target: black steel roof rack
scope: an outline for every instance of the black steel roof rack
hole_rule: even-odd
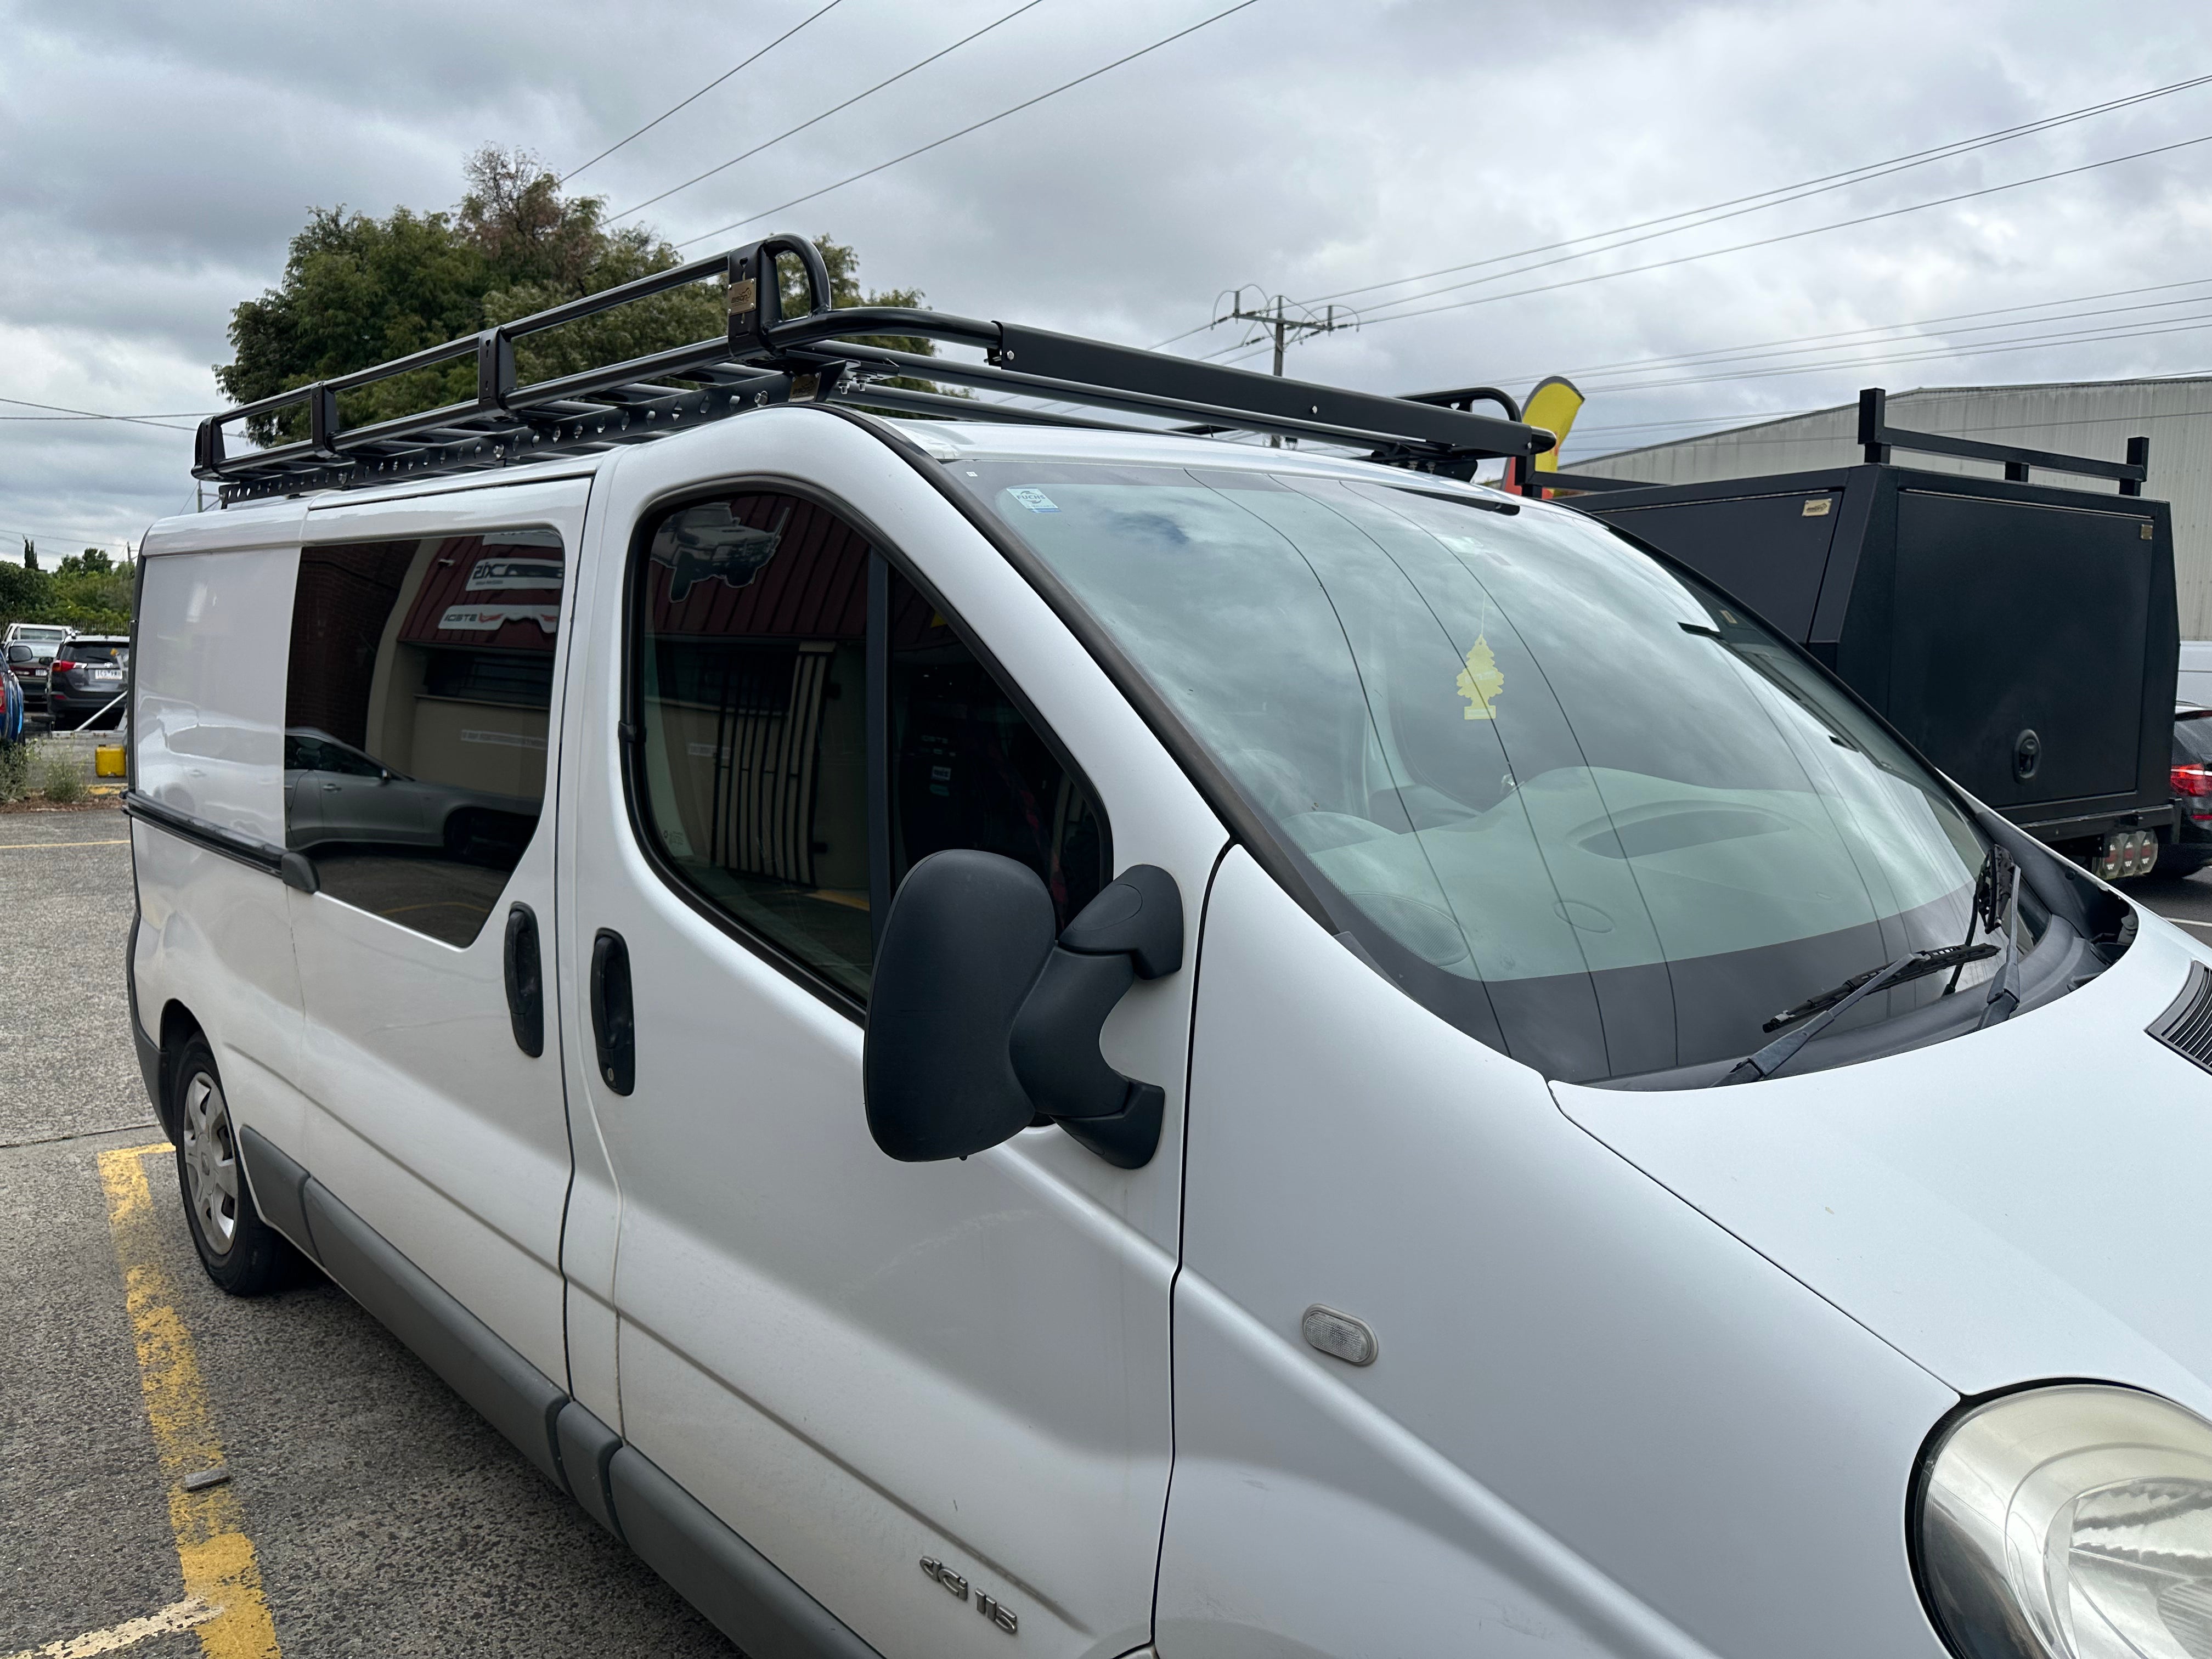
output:
[[[1243,432],[1356,447],[1384,463],[1467,478],[1480,460],[1504,458],[1522,465],[1555,442],[1551,434],[1521,423],[1512,400],[1486,387],[1406,398],[1347,391],[1025,327],[902,307],[830,307],[829,276],[818,252],[803,238],[782,234],[366,369],[313,383],[204,419],[197,431],[194,476],[219,483],[225,503],[311,489],[360,486],[589,453],[660,436],[769,404],[809,400],[966,420],[1158,431],[1109,419],[887,385],[894,378],[950,383],[1086,409],[1185,423],[1181,430]],[[720,282],[729,311],[726,335],[550,380],[517,384],[516,341],[692,283]],[[342,421],[340,395],[412,372],[473,358],[477,375],[474,398],[355,427]],[[225,447],[226,425],[305,408],[307,437],[235,456]],[[860,335],[903,337],[982,349],[984,362],[954,361],[852,338]],[[777,259],[787,256],[803,268],[810,309],[783,316]],[[1513,419],[1474,415],[1471,403],[1498,400]]]

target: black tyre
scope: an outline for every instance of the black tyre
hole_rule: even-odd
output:
[[[216,1285],[231,1295],[250,1297],[283,1288],[298,1280],[302,1260],[289,1242],[259,1218],[245,1176],[236,1133],[211,1048],[197,1033],[180,1049],[170,1067],[170,1115],[177,1129],[179,1185],[190,1230],[205,1272]]]

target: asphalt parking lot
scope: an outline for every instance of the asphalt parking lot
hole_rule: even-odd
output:
[[[139,1659],[589,1653],[599,1656],[730,1655],[730,1647],[641,1563],[594,1525],[346,1297],[323,1280],[256,1303],[227,1300],[200,1274],[175,1197],[175,1175],[137,1077],[119,969],[131,909],[125,820],[105,811],[0,816],[0,1303],[10,1321],[0,1375],[0,1659],[70,1658],[126,1650]],[[188,1601],[187,1553],[207,1548],[204,1505],[218,1500],[245,1556],[221,1571],[258,1594],[260,1613],[216,1625]],[[2138,887],[2154,908],[2212,937],[2212,874]],[[179,1477],[218,1457],[230,1477],[215,1498],[181,1492]],[[118,1208],[138,1176],[144,1196],[133,1219]]]
[[[0,1659],[127,1652],[135,1659],[480,1655],[730,1656],[733,1649],[623,1547],[606,1535],[341,1292],[324,1280],[254,1303],[227,1300],[200,1273],[177,1202],[173,1158],[131,1153],[161,1140],[136,1071],[119,969],[131,915],[129,847],[119,812],[0,813],[0,1301],[9,1327],[0,1364]],[[186,1553],[198,1571],[256,1586],[264,1616],[233,1612],[217,1622],[187,1603]],[[183,1492],[179,1476],[218,1456],[230,1480],[208,1493]],[[117,1187],[143,1170],[147,1203],[127,1225],[118,1218]],[[210,1539],[211,1504],[232,1523]],[[210,1558],[242,1537],[228,1564]]]

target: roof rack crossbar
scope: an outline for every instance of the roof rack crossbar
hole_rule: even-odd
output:
[[[1059,411],[918,391],[857,378],[843,381],[818,400],[969,421],[980,418],[1007,423],[1140,433],[1148,430],[1122,423]]]
[[[967,385],[1120,413],[1362,447],[1384,462],[1426,469],[1467,467],[1478,459],[1531,457],[1553,446],[1552,435],[1521,423],[1512,399],[1490,387],[1400,398],[1352,392],[1019,326],[899,307],[831,307],[829,276],[818,251],[801,238],[782,234],[376,365],[285,392],[204,419],[196,434],[194,475],[219,481],[225,502],[299,490],[370,483],[435,469],[465,470],[599,449],[789,398],[794,375],[813,379],[802,395],[966,419],[1142,431],[1151,428],[870,383],[870,372]],[[726,336],[526,385],[516,381],[514,342],[692,283],[720,281],[729,319]],[[338,394],[474,356],[478,370],[474,399],[346,428]],[[305,406],[309,436],[242,456],[226,454],[223,427]],[[982,349],[981,365],[901,350],[854,336],[921,340]],[[809,309],[784,316],[780,259],[802,267]],[[1471,412],[1475,399],[1496,401],[1516,418],[1500,420]]]
[[[2148,438],[2142,435],[2128,439],[2125,461],[2116,462],[1965,438],[1890,428],[1887,420],[1887,392],[1881,388],[1866,388],[1859,393],[1857,439],[1868,463],[1887,463],[1895,450],[2000,463],[2008,481],[2027,482],[2032,468],[2117,481],[2122,495],[2139,496],[2148,476]]]

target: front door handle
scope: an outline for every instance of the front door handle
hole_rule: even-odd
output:
[[[618,1097],[631,1094],[635,1082],[635,1026],[629,961],[626,944],[619,933],[603,928],[595,936],[590,972],[589,992],[598,1066],[603,1084]]]
[[[538,933],[533,912],[526,904],[516,903],[511,907],[507,924],[503,952],[504,976],[514,1038],[520,1050],[533,1059],[541,1056],[544,1048],[544,1018],[542,971]]]

